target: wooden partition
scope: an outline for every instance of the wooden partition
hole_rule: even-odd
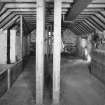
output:
[[[21,61],[19,61],[14,64],[5,65],[1,65],[2,69],[1,67],[0,74],[0,97],[8,90],[9,90],[15,81],[21,73],[22,72],[24,68],[23,67],[23,62]]]
[[[90,69],[92,74],[102,81],[103,82],[105,83],[105,51],[103,50],[99,50],[97,49],[92,52],[92,57],[91,68]]]
[[[9,68],[8,69],[8,89],[12,86],[15,81],[23,70],[23,62],[21,61],[19,61],[13,65]]]
[[[3,69],[0,73],[0,98],[8,89],[8,84],[7,80],[8,76],[7,69]]]

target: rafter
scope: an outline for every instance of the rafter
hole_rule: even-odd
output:
[[[14,18],[16,15],[14,14],[12,14],[7,17],[9,18],[7,18],[0,23],[0,28],[1,28]]]
[[[92,27],[96,30],[100,31],[98,28],[87,19],[83,20],[91,27]]]
[[[0,2],[5,2],[3,3],[7,2],[5,3],[9,2],[7,3],[14,2],[18,2],[16,3],[20,2],[24,3],[25,2],[30,2],[28,3],[32,2],[32,3],[37,1],[35,0],[0,0]],[[73,2],[75,1],[73,0],[62,0],[62,2],[74,3]],[[54,0],[46,0],[46,2],[50,2],[51,1],[52,2]]]
[[[14,23],[18,18],[19,20],[19,16],[15,16],[15,17],[1,28],[4,30],[8,28],[13,24],[14,24]]]
[[[105,4],[90,4],[86,7],[89,8],[105,8]]]

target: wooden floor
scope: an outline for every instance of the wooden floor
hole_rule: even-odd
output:
[[[63,101],[64,105],[105,105],[105,85],[102,83],[92,75],[90,73],[88,69],[88,65],[84,61],[77,59],[79,60],[69,60],[69,59],[67,60],[62,59],[63,64],[61,67],[61,98],[64,102]],[[65,62],[66,60],[66,63],[63,63]],[[64,60],[64,62],[63,61]]]
[[[90,74],[88,69],[87,64],[86,64],[81,60],[74,59],[69,57],[62,57],[61,68],[61,104],[59,105],[105,105],[105,85],[103,84],[93,76]],[[31,56],[26,66],[24,71],[19,77],[16,81],[11,89],[5,94],[0,99],[0,105],[35,105],[35,58]],[[49,92],[46,87],[45,89],[45,93],[44,100],[45,105],[50,105],[51,103],[51,97],[49,96]],[[52,65],[49,66],[52,67]]]

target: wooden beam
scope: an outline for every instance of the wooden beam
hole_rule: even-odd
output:
[[[84,24],[87,24],[87,26],[94,30],[95,30],[94,26],[89,24],[90,23],[86,23],[88,22],[84,20],[86,19],[83,20]]]
[[[93,11],[95,12],[98,11],[103,11],[103,9],[95,8],[96,9],[92,8],[87,8],[82,11],[87,12],[91,11],[89,12]]]
[[[90,4],[86,7],[89,8],[105,8],[105,4]]]
[[[90,32],[89,31],[89,29],[85,26],[87,25],[85,25],[81,22],[80,24],[82,28],[83,30],[84,28],[85,34]]]
[[[103,27],[104,30],[105,26],[105,18],[103,19],[102,15],[100,18],[98,14],[94,14],[96,15],[93,15],[94,19]]]
[[[8,16],[9,17],[3,20],[2,21],[0,24],[0,28],[1,28],[5,25],[10,21],[12,20],[10,19],[12,19],[17,15],[13,14],[11,14]]]
[[[30,2],[28,3],[32,2],[36,2],[38,0],[0,0],[0,2],[5,2],[3,3],[7,2],[5,3],[14,2],[20,2],[24,3],[25,2]],[[62,2],[74,3],[73,2],[75,1],[73,0],[62,0]],[[45,0],[48,1],[52,1],[50,0]]]
[[[61,1],[57,0],[54,0],[54,42],[53,46],[54,44],[53,48],[54,46],[53,51],[53,103],[55,104],[59,104],[60,100],[60,65],[61,55],[60,57],[61,51],[61,5],[62,7],[61,3],[62,5]]]
[[[105,28],[101,26],[98,20],[95,19],[95,17],[89,17],[89,19],[92,23],[93,21],[93,25],[94,23],[98,29],[99,28],[102,32],[104,29]]]
[[[73,3],[75,1],[73,0],[61,0],[62,2]]]
[[[82,32],[85,33],[86,33],[86,29],[85,31],[84,27],[81,26],[81,24],[77,24],[77,28],[78,26]]]
[[[43,103],[43,93],[44,79],[44,41],[45,27],[45,1],[43,0],[37,0],[37,14],[36,29],[36,104],[38,105],[42,105]]]
[[[28,2],[30,3],[31,1],[32,3],[37,1],[36,0],[0,0],[0,2],[6,3],[10,3],[13,2],[14,4],[14,2],[18,3],[22,2],[23,3]]]
[[[20,4],[16,3],[15,4],[13,3],[8,3],[4,5],[6,6],[2,7],[5,9],[12,8],[10,9],[15,8],[20,8],[18,9],[23,8],[21,9],[27,8],[25,9],[30,8],[36,8],[36,4],[32,3],[18,3]]]
[[[96,22],[96,23],[100,24],[98,25],[104,29],[105,25],[104,26],[104,21],[100,20],[102,19],[102,15],[100,19],[99,16],[98,11],[97,13],[93,13],[91,14],[87,12],[86,13],[88,14],[82,14],[77,17],[79,18],[90,17],[94,19]]]
[[[4,14],[0,16],[0,22],[9,16],[12,12],[6,11],[6,13],[4,13]]]
[[[7,8],[2,8],[0,12],[0,16],[1,15],[7,11]]]
[[[81,26],[85,28],[87,34],[88,32],[89,34],[90,29],[84,24],[82,23],[84,22],[79,23],[81,24]]]
[[[10,30],[8,28],[7,33],[7,64],[10,64]]]
[[[85,0],[85,3],[84,0],[76,0],[76,1],[71,9],[68,14],[67,18],[66,19],[70,21],[74,20],[80,13],[82,10],[83,12],[83,8],[84,9],[88,6],[89,2],[90,4],[92,0]]]
[[[78,35],[79,34],[81,33],[79,29],[75,26],[75,27],[72,28],[77,31]]]
[[[13,24],[14,24],[14,23],[19,17],[20,16],[15,16],[15,18],[14,18],[2,27],[3,29],[4,30],[8,28]]]
[[[88,24],[87,25],[95,30],[99,30],[98,31],[100,30],[98,29],[91,23],[86,19],[84,19],[84,23]]]
[[[14,12],[14,14],[23,15],[31,15],[29,16],[33,15],[36,15],[36,12],[30,12],[21,11],[17,12]]]
[[[81,15],[85,15],[88,14],[86,15],[90,14],[89,15],[97,13],[94,11],[89,11],[87,12],[83,11],[79,14]]]
[[[105,3],[105,0],[93,0],[92,3]]]
[[[76,25],[74,28],[74,30],[75,28],[78,32],[80,36],[82,32],[81,31]]]
[[[81,34],[85,33],[84,32],[83,28],[82,30],[81,27],[78,25],[75,26],[80,30]]]
[[[95,26],[93,22],[92,22],[87,18],[84,20],[93,27],[94,27],[95,30],[99,31],[101,30],[97,28],[96,25]]]
[[[90,31],[94,31],[94,28],[87,24],[85,23],[87,22],[83,21],[82,22]]]
[[[98,13],[94,13],[94,14],[89,15],[91,14],[84,14],[83,16],[83,14],[78,17],[90,17],[94,20],[97,25],[98,23],[98,27],[99,25],[103,30],[105,26],[104,23],[104,21],[100,20],[102,19],[98,17]]]
[[[20,34],[21,46],[21,58],[23,61],[23,16],[21,14],[20,19]]]
[[[71,5],[67,3],[68,4],[62,4],[62,8],[70,8],[71,6]]]
[[[16,63],[16,31],[18,30],[14,29],[10,29],[10,63]]]
[[[23,9],[19,8],[21,9],[17,8],[9,8],[8,10],[12,12],[20,12],[18,11],[22,12],[20,11],[25,12],[36,12],[36,9],[34,8],[28,8],[30,9],[26,8],[21,8]]]

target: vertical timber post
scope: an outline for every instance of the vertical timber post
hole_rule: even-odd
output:
[[[7,32],[7,64],[10,64],[10,29],[8,29]]]
[[[43,94],[44,80],[44,41],[45,27],[45,13],[44,15],[45,9],[45,0],[37,0],[37,12],[36,27],[36,104],[38,105],[42,105],[43,103]]]
[[[20,34],[21,46],[21,58],[23,61],[23,16],[20,16]]]
[[[11,74],[10,76],[11,72],[10,74],[10,69],[8,69],[8,80],[7,78],[8,86],[8,91],[10,89],[11,85]]]
[[[54,105],[58,105],[60,100],[60,65],[61,55],[60,57],[61,49],[61,7],[62,3],[61,0],[54,0],[54,44],[52,45],[54,45],[53,49],[54,47],[53,52],[53,103]]]

